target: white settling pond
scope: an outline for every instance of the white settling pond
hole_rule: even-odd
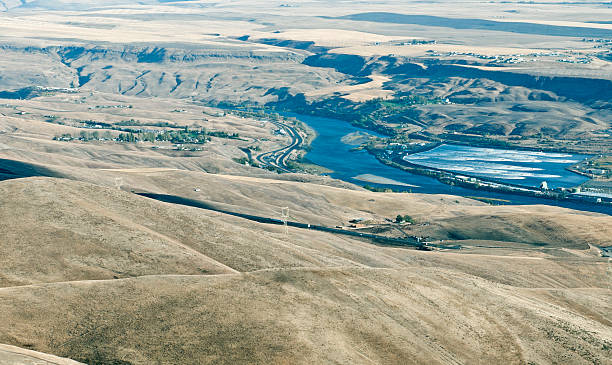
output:
[[[431,150],[420,153],[403,156],[405,161],[413,164],[440,169],[512,184],[537,187],[545,180],[550,188],[577,186],[588,179],[565,169],[583,160],[589,156],[560,153],[554,153],[531,151],[508,150],[451,145],[444,144]]]

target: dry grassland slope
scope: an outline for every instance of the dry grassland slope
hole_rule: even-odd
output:
[[[611,293],[606,263],[585,250],[565,259],[536,252],[488,253],[417,252],[412,250],[381,247],[341,237],[293,229],[287,239],[277,227],[267,226],[192,208],[169,205],[90,184],[54,178],[31,178],[0,182],[2,211],[2,251],[0,302],[0,342],[90,363],[112,364],[185,363],[279,363],[560,363],[609,364],[612,353]],[[339,189],[321,187],[323,196],[334,197],[333,205],[345,199]],[[383,194],[353,192],[371,197],[387,196]],[[488,209],[474,204],[473,209]]]

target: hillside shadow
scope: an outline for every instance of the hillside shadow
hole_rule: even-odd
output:
[[[0,181],[21,178],[40,176],[43,177],[61,177],[60,175],[44,167],[26,163],[24,162],[6,159],[0,159]]]
[[[533,23],[523,22],[501,22],[483,19],[453,18],[425,15],[419,15],[379,12],[372,12],[368,13],[360,13],[340,17],[337,19],[347,19],[357,21],[364,21],[381,23],[404,24],[439,27],[443,27],[457,29],[469,29],[506,32],[524,34],[551,36],[580,37],[608,38],[612,37],[612,30],[596,28],[563,26]]]

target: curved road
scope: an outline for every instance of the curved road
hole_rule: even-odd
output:
[[[284,172],[293,172],[287,167],[286,162],[290,154],[297,149],[303,144],[303,137],[298,133],[297,129],[284,123],[275,121],[270,121],[270,122],[286,132],[291,139],[291,141],[289,145],[275,150],[263,153],[257,156],[256,159],[262,166],[273,166]]]

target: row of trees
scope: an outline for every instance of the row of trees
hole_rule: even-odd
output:
[[[57,140],[80,140],[84,141],[97,140],[113,140],[114,138],[112,134],[108,131],[102,131],[104,132],[97,131],[89,132],[85,131],[81,131],[78,135],[74,136],[70,133],[66,133],[59,135],[57,135],[52,139]]]
[[[160,133],[148,132],[132,133],[134,132],[120,133],[116,141],[130,143],[142,141],[148,142],[167,141],[176,144],[204,144],[211,139],[205,130],[190,130],[186,128],[183,130],[165,130]]]
[[[179,130],[150,131],[130,130],[125,131],[114,137],[110,131],[81,131],[77,137],[69,133],[65,133],[54,137],[54,140],[80,140],[84,141],[97,140],[112,140],[127,143],[133,143],[142,141],[146,142],[167,141],[176,144],[204,144],[213,137],[233,139],[240,139],[239,133],[229,133],[221,131],[207,131],[204,129],[190,129],[186,128]]]

